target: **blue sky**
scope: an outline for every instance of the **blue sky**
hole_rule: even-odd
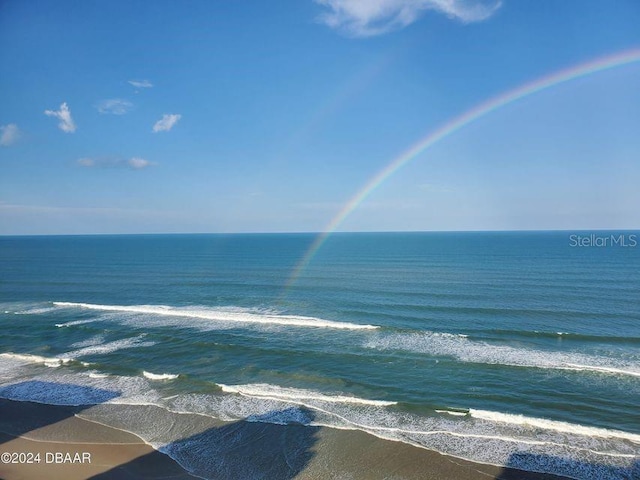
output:
[[[356,192],[396,157],[437,127],[493,96],[559,70],[640,46],[640,4],[634,0],[569,0],[543,3],[533,0],[425,0],[139,1],[9,1],[0,2],[0,234],[154,233],[169,232],[321,232]],[[337,228],[344,231],[640,228],[640,61],[566,82],[512,103],[477,120],[423,152],[375,189]]]

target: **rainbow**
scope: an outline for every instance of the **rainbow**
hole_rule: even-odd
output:
[[[558,71],[525,84],[494,97],[482,103],[454,118],[428,134],[393,160],[375,175],[353,196],[315,239],[304,255],[295,266],[285,286],[285,292],[296,282],[302,272],[326,240],[338,227],[358,206],[369,195],[390,176],[433,145],[475,121],[511,103],[544,90],[569,81],[605,70],[640,61],[640,47],[603,57]]]

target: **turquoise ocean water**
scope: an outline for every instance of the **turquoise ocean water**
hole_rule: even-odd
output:
[[[104,404],[105,410],[93,410],[95,419],[118,427],[127,418],[126,428],[177,459],[188,470],[206,477],[207,461],[172,445],[189,433],[189,426],[166,428],[164,411],[196,413],[226,420],[303,424],[352,429],[476,461],[589,479],[638,478],[640,471],[640,244],[639,232],[510,232],[502,233],[386,233],[334,234],[293,282],[290,275],[315,238],[312,234],[0,237],[0,397],[56,404]],[[141,421],[128,412],[138,405],[155,405],[154,418]]]

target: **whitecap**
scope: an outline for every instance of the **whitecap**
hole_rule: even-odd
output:
[[[143,372],[143,376],[151,380],[172,380],[178,378],[179,374],[155,374],[150,372],[144,371]]]
[[[315,401],[333,403],[346,403],[377,406],[388,406],[397,404],[398,402],[377,400],[372,400],[338,394],[326,394],[311,390],[295,388],[289,388],[266,384],[225,385],[223,384],[218,384],[224,392],[231,393],[235,393],[246,396],[260,397],[278,400],[295,402],[304,401]]]
[[[498,345],[480,341],[471,340],[465,336],[427,331],[407,334],[399,333],[377,336],[366,341],[364,347],[379,350],[399,350],[425,354],[435,356],[447,356],[452,357],[462,362],[492,364],[512,366],[577,371],[589,371],[593,373],[640,376],[640,364],[608,357],[584,354],[579,352],[555,351],[546,351],[529,348],[521,348],[505,345]]]
[[[354,330],[367,330],[380,328],[374,325],[358,324],[335,321],[306,316],[294,315],[276,314],[269,311],[263,311],[233,307],[175,307],[160,305],[137,305],[127,306],[64,302],[53,302],[56,307],[73,307],[101,311],[151,315],[157,317],[187,318],[197,321],[186,325],[184,323],[180,326],[197,327],[204,325],[202,321],[217,322],[232,324],[248,324],[289,326]],[[70,323],[62,325],[69,327]]]

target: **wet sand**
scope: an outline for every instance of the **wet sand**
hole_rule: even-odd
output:
[[[201,440],[219,443],[210,450],[203,449],[201,455],[216,451],[221,458],[212,458],[211,469],[207,474],[210,478],[231,479],[251,478],[318,480],[333,479],[355,479],[522,480],[557,480],[563,477],[525,472],[466,461],[398,442],[384,440],[362,432],[296,425],[285,426],[262,423],[212,421],[214,434]],[[0,463],[0,478],[5,480],[146,479],[183,480],[196,478],[168,456],[155,450],[135,435],[78,417],[83,408],[0,400],[0,452],[40,455],[38,464]]]
[[[0,478],[7,480],[37,480],[124,479],[129,480],[142,479],[187,480],[197,478],[190,475],[169,457],[155,450],[138,437],[129,433],[75,417],[80,409],[73,407],[53,406],[35,403],[0,400],[0,454],[15,453],[32,454],[34,458],[15,458],[16,463],[0,463]],[[31,460],[28,464],[22,463]]]

